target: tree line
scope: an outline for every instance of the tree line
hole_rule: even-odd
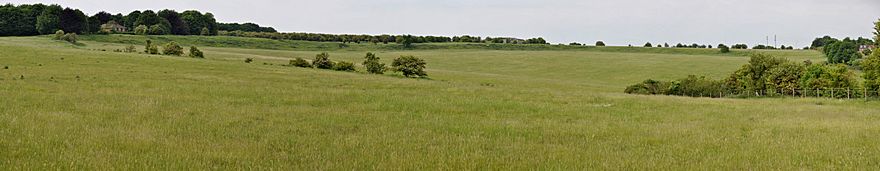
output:
[[[817,38],[814,40],[809,48],[818,50],[827,56],[827,62],[845,64],[854,66],[858,66],[862,62],[864,57],[870,55],[873,50],[870,49],[860,52],[860,46],[865,45],[875,45],[878,41],[873,40],[860,37],[856,39],[852,39],[848,37],[841,40],[828,36]]]
[[[102,11],[90,16],[78,9],[66,8],[56,4],[47,5],[39,4],[23,4],[19,5],[7,4],[0,6],[0,36],[27,36],[52,34],[59,30],[69,33],[83,34],[110,33],[116,31],[101,28],[105,24],[116,24],[126,27],[129,32],[135,32],[139,26],[144,34],[202,35],[217,35],[219,30],[232,31],[242,30],[249,31],[274,32],[274,28],[264,27],[251,23],[240,24],[234,23],[218,23],[212,13],[204,13],[194,10],[179,12],[167,9],[156,12],[151,10],[133,11],[125,15],[120,13],[114,14]]]

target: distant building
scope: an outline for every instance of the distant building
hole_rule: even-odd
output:
[[[106,23],[101,25],[101,30],[102,32],[113,33],[127,32],[128,31],[126,27],[121,25],[114,21],[110,21]]]

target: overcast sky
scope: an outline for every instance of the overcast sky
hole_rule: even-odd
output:
[[[592,44],[598,39],[612,45],[641,45],[646,42],[659,43],[699,43],[704,44],[731,43],[764,44],[768,35],[772,46],[774,34],[780,44],[802,47],[808,45],[813,38],[824,35],[839,37],[872,37],[872,25],[880,16],[880,0],[719,0],[715,1],[701,0],[311,0],[141,0],[135,1],[113,0],[49,0],[45,1],[11,0],[12,3],[36,3],[56,4],[81,9],[90,15],[100,11],[126,14],[133,10],[154,9],[174,9],[180,11],[191,9],[212,12],[220,22],[253,22],[285,32],[302,32],[372,34],[456,35],[530,37],[543,37],[553,43],[585,42]]]

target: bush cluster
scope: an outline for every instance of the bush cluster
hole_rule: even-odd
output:
[[[356,67],[354,63],[343,61],[335,62],[330,59],[330,55],[325,52],[316,55],[314,60],[310,63],[302,58],[297,58],[290,60],[288,66],[309,68],[312,67],[319,69],[326,69],[339,71],[356,72]],[[424,71],[426,64],[425,60],[411,56],[402,56],[393,60],[391,71],[399,72],[406,77],[426,77],[427,75],[426,71]],[[367,73],[376,74],[384,74],[385,71],[390,70],[384,65],[386,64],[380,62],[380,58],[373,53],[367,53],[362,64],[364,65]]]
[[[713,80],[705,77],[689,76],[685,78],[667,82],[650,79],[626,88],[625,93],[633,94],[690,96],[697,97],[753,96],[801,95],[806,92],[797,90],[833,89],[858,89],[855,74],[844,65],[836,64],[814,64],[810,62],[798,63],[762,54],[753,54],[749,62],[723,80]],[[840,91],[830,95],[836,97],[846,97],[845,92]],[[876,60],[880,62],[880,57]]]

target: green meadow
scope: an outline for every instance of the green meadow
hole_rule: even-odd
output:
[[[877,101],[812,98],[702,98],[630,95],[622,93],[626,86],[651,78],[669,80],[696,74],[721,79],[748,62],[748,53],[764,53],[796,60],[824,61],[824,56],[816,51],[771,51],[739,50],[723,55],[715,49],[692,49],[448,43],[416,44],[415,50],[404,50],[397,44],[345,44],[230,37],[97,35],[82,36],[78,44],[52,40],[49,36],[0,38],[0,170],[870,170],[880,168],[880,109]],[[361,65],[355,73],[282,66],[295,57],[311,59],[318,53],[329,52],[331,60],[361,63],[366,52],[376,53],[385,64],[402,55],[412,55],[426,60],[429,79],[413,79],[389,72],[384,75],[365,74]],[[134,44],[140,52],[146,39],[161,43],[175,41],[187,47],[194,45],[205,51],[206,59],[112,52]],[[242,62],[253,57],[254,63]]]

